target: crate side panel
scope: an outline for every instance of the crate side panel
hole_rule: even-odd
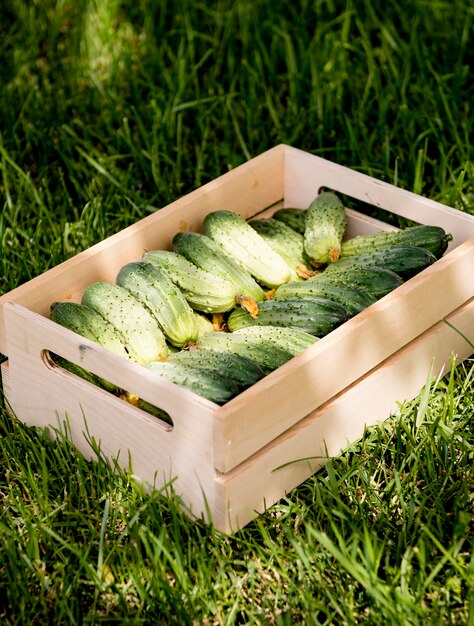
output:
[[[398,411],[399,403],[414,399],[428,379],[433,364],[433,377],[449,371],[451,355],[456,355],[458,363],[472,354],[472,347],[454,330],[443,322],[439,322],[337,397],[310,414],[288,431],[230,472],[219,476],[217,480],[225,486],[227,507],[227,532],[234,531],[246,524],[323,466],[329,458],[334,456],[362,436],[365,427],[382,421]],[[446,318],[472,341],[474,337],[474,299]]]
[[[97,280],[114,282],[119,269],[128,262],[140,260],[145,250],[156,248],[169,248],[172,238],[176,232],[186,230],[199,230],[205,215],[214,210],[227,209],[248,217],[283,198],[283,175],[284,149],[279,146],[240,166],[136,223],[0,297],[0,353],[8,354],[3,315],[3,305],[7,302],[16,302],[42,315],[48,316],[51,302],[69,300],[78,301],[86,287]]]
[[[78,337],[78,349],[76,355],[71,345],[61,348],[62,332],[54,340],[55,324],[17,305],[6,306],[6,316],[10,353],[5,394],[9,407],[19,419],[29,425],[64,430],[83,454],[92,458],[91,437],[100,444],[101,452],[110,459],[118,458],[118,464],[128,471],[130,454],[132,470],[140,479],[159,488],[173,480],[174,490],[196,515],[219,511],[219,501],[216,494],[220,488],[215,486],[212,443],[213,425],[212,403],[191,402],[180,393],[180,389],[156,377],[140,379],[140,370],[147,374],[146,370],[113,355],[111,361],[98,367],[102,354],[85,351],[88,357],[81,363],[80,355],[84,345]],[[130,378],[132,386],[142,384],[147,399],[168,411],[175,422],[172,427],[109,393],[59,368],[48,367],[43,357],[44,347],[52,349],[111,380],[119,375]],[[74,333],[68,333],[72,345],[76,339]]]
[[[217,410],[215,453],[216,469],[227,472],[298,421],[362,376],[423,332],[474,296],[474,239],[458,248],[335,330],[236,398]]]
[[[393,213],[420,223],[440,226],[453,235],[453,240],[450,249],[474,236],[474,216],[462,212],[377,179],[294,148],[287,147],[285,161],[285,205],[307,208],[322,187],[326,187]]]

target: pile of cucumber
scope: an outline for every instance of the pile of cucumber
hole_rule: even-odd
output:
[[[355,315],[437,260],[445,251],[452,236],[437,226],[416,226],[397,231],[344,239],[347,223],[343,204],[335,193],[323,192],[305,209],[280,209],[270,218],[257,218],[248,222],[238,215],[226,210],[213,211],[204,219],[203,232],[179,232],[174,237],[171,250],[154,250],[146,252],[141,260],[126,264],[118,273],[115,283],[97,282],[88,286],[83,293],[81,303],[57,302],[51,305],[51,319],[85,337],[218,404],[223,404]],[[81,368],[58,357],[54,357],[59,365],[163,418],[162,412]]]

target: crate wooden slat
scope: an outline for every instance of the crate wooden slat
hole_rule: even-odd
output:
[[[332,455],[361,435],[364,425],[388,417],[398,401],[414,397],[425,381],[433,356],[438,370],[447,363],[453,350],[461,361],[473,349],[442,320],[453,320],[472,341],[474,282],[474,217],[282,144],[204,186],[0,298],[0,351],[8,355],[8,362],[2,366],[5,396],[15,414],[28,424],[43,426],[62,424],[67,414],[72,439],[84,454],[90,454],[89,436],[100,441],[102,452],[128,466],[130,453],[135,474],[158,487],[173,479],[174,488],[195,516],[210,514],[217,527],[227,531],[237,529],[308,476],[321,463],[293,463],[275,472],[275,467],[306,456],[318,456],[325,446]],[[50,302],[57,300],[79,301],[85,287],[95,280],[113,280],[124,263],[140,259],[145,249],[169,248],[173,235],[180,230],[200,230],[203,218],[211,211],[223,208],[237,212],[246,218],[271,214],[281,206],[306,207],[323,186],[418,222],[441,225],[455,236],[446,256],[355,317],[249,389],[221,407],[179,387],[48,320]],[[173,427],[50,363],[48,350],[58,354],[169,412]],[[394,229],[382,221],[348,209],[348,236]]]

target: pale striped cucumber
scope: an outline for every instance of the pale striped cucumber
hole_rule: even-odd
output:
[[[178,232],[173,239],[173,250],[183,256],[199,268],[216,275],[225,280],[233,283],[240,298],[250,298],[256,302],[264,300],[265,295],[263,290],[252,277],[250,273],[232,259],[224,254],[222,250],[211,238],[199,233],[191,232]]]
[[[380,267],[353,267],[349,266],[339,271],[331,272],[323,271],[307,281],[310,283],[314,282],[321,283],[342,284],[356,287],[361,290],[378,299],[388,294],[404,282],[402,278],[394,272]]]
[[[259,365],[249,358],[237,354],[203,349],[193,349],[189,350],[182,350],[170,356],[168,362],[178,363],[215,372],[224,378],[232,381],[242,390],[254,384],[264,376],[264,372]]]
[[[451,234],[447,234],[443,228],[437,226],[423,225],[418,225],[401,230],[388,232],[382,231],[374,234],[362,236],[357,236],[343,242],[341,254],[341,257],[356,256],[391,246],[415,246],[423,248],[430,251],[436,258],[440,258],[446,250],[449,242],[453,239]]]
[[[304,239],[302,235],[293,230],[283,222],[270,218],[260,218],[249,221],[249,224],[270,246],[275,251],[283,258],[291,270],[291,280],[300,280],[310,277],[312,273],[307,266],[310,260],[305,253],[304,248]]]
[[[207,313],[215,313],[228,311],[235,307],[239,295],[233,283],[201,269],[176,252],[159,250],[153,250],[144,254],[143,260],[157,266],[166,273],[170,280],[177,285],[190,305],[195,309]]]
[[[246,311],[237,309],[230,314],[226,324],[231,332],[247,326],[258,325],[266,325],[296,328],[319,337],[323,336],[348,319],[349,315],[344,307],[328,299],[315,296],[308,296],[304,298],[295,297],[276,300],[269,300],[259,305],[258,317],[254,319]]]
[[[363,290],[349,285],[326,282],[322,280],[306,280],[308,281],[290,283],[280,286],[276,291],[274,295],[274,299],[282,299],[286,298],[316,296],[329,299],[343,306],[351,316],[355,315],[363,310],[375,302],[376,298]]]
[[[164,378],[180,386],[184,387],[205,398],[218,404],[223,404],[239,393],[239,388],[236,383],[221,376],[211,371],[193,367],[179,363],[173,363],[168,361],[164,362],[159,361],[146,364],[146,368]]]
[[[344,207],[337,195],[332,192],[323,192],[315,198],[308,208],[306,216],[304,239],[305,251],[315,264],[327,264],[338,260],[341,254],[342,241],[347,223]]]
[[[216,242],[223,252],[251,274],[262,285],[272,288],[289,281],[291,277],[291,271],[285,262],[254,230],[241,216],[229,211],[222,210],[213,212],[207,215],[203,223],[204,233]]]
[[[288,207],[290,208],[283,208],[278,210],[273,214],[273,218],[284,223],[293,230],[304,236],[305,230],[307,210],[298,208]]]
[[[325,272],[330,273],[337,273],[349,269],[360,268],[381,267],[393,271],[404,279],[409,278],[427,267],[436,261],[436,257],[426,249],[414,246],[391,246],[356,256],[343,258],[327,267]]]
[[[118,285],[105,282],[96,282],[89,285],[84,291],[81,302],[98,313],[111,324],[121,336],[129,351],[131,357],[139,363],[167,358],[169,352],[164,335],[157,320],[147,308],[141,303],[126,289]]]
[[[214,332],[203,336],[197,341],[197,348],[237,354],[249,358],[259,365],[266,375],[276,369],[291,359],[294,355],[290,350],[279,345],[270,339],[264,339],[257,337],[249,337],[241,334],[233,333]]]
[[[117,284],[125,288],[140,302],[146,306],[157,320],[170,343],[178,347],[182,347],[196,340],[198,336],[198,326],[192,309],[179,289],[168,277],[166,273],[152,264],[141,262],[133,262],[122,267],[116,279]]]

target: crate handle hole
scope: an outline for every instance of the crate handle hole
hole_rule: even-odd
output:
[[[73,376],[95,386],[121,401],[127,402],[134,407],[138,411],[142,411],[156,419],[168,431],[173,430],[174,425],[171,416],[164,410],[136,396],[131,394],[126,390],[122,389],[60,356],[48,350],[43,350],[41,354],[42,361],[49,370],[60,370],[64,375],[69,377]]]

